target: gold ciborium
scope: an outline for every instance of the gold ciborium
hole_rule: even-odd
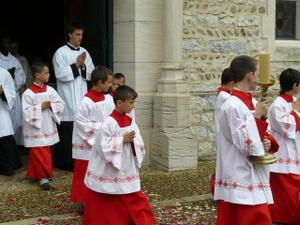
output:
[[[276,162],[277,160],[274,154],[266,152],[264,156],[250,156],[250,161],[255,164],[271,164]],[[272,79],[268,82],[270,83],[264,83],[258,82],[258,84],[260,87],[260,91],[261,101],[262,101],[268,97],[268,92],[267,92],[269,87],[275,84],[275,80],[273,79]],[[264,116],[262,119],[266,120],[267,118],[267,116]]]

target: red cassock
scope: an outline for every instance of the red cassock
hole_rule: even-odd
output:
[[[53,171],[52,156],[51,147],[47,146],[43,146],[45,147],[34,147],[30,148],[29,153],[28,165],[27,172],[27,176],[33,179],[35,179],[39,180],[45,178],[52,178],[53,176]]]
[[[87,190],[88,190],[83,181],[84,181],[84,179],[88,164],[88,160],[82,160],[76,159],[75,162],[73,177],[71,195],[71,201],[80,203],[84,203],[85,202],[85,198],[87,194]]]
[[[218,216],[217,225],[272,225],[272,222],[268,206],[267,204],[255,205],[243,205],[230,203],[222,201],[218,201],[217,205],[218,207]]]
[[[141,191],[128,194],[122,194],[116,195],[99,193],[92,191],[88,189],[87,198],[86,197],[87,204],[84,212],[83,221],[83,225],[151,225],[156,223],[156,221],[152,211],[152,209],[147,198],[143,192]]]
[[[300,225],[300,175],[286,174],[275,173],[271,173],[270,178],[270,182],[272,190],[274,200],[274,204],[270,205],[270,210],[273,222],[278,222],[291,225]]]

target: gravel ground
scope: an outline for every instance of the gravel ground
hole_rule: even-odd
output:
[[[176,200],[185,197],[205,194],[209,192],[209,176],[212,172],[214,167],[214,162],[209,161],[200,163],[198,170],[191,170],[187,171],[166,173],[149,169],[143,169],[141,173],[143,189],[151,200],[159,225],[206,225],[215,224],[215,220],[216,210],[214,201],[210,200],[191,202],[180,202]],[[72,173],[59,170],[55,170],[54,190],[48,191],[42,191],[36,183],[29,182],[25,177],[26,172],[24,167],[15,176],[11,177],[0,176],[0,222],[14,221],[23,219],[37,217],[36,224],[59,225],[77,225],[81,224],[81,217],[76,211],[76,206],[70,202],[69,198]],[[166,200],[171,200],[172,204],[165,204]],[[46,215],[47,219],[43,220],[42,217]]]

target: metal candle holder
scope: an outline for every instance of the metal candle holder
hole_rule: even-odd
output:
[[[276,162],[277,160],[274,154],[266,152],[264,156],[250,156],[250,161],[255,164],[271,164]],[[273,79],[268,83],[264,83],[258,82],[258,84],[260,87],[261,93],[260,91],[261,101],[263,101],[267,96],[268,98],[268,89],[269,87],[274,85],[275,84],[275,80]],[[264,116],[262,119],[266,120],[267,118],[267,116]]]

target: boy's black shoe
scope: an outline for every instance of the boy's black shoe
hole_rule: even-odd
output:
[[[49,181],[46,177],[45,179],[41,179],[40,181],[40,185],[42,190],[50,190],[51,188]]]

